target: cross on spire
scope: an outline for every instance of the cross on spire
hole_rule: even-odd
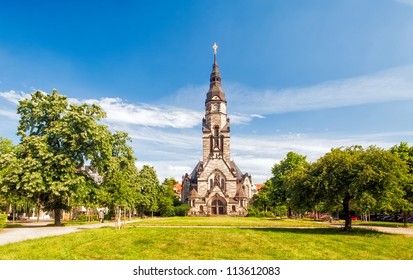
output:
[[[215,44],[211,47],[214,49],[214,53],[216,56],[217,52],[217,49],[218,47],[216,43],[213,43]]]

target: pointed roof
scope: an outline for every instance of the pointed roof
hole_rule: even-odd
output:
[[[221,86],[221,79],[216,57],[217,54],[216,49],[218,48],[216,44],[215,43],[213,47],[214,51],[214,62],[212,67],[212,71],[210,75],[210,86],[209,90],[207,94],[206,102],[212,101],[214,97],[218,97],[220,101],[226,101],[225,94]]]
[[[199,197],[199,196],[198,192],[194,189],[192,189],[192,190],[189,194],[189,198],[195,198]]]

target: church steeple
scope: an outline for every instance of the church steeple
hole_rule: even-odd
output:
[[[214,97],[218,97],[218,99],[222,101],[226,101],[225,97],[225,93],[223,91],[221,87],[221,78],[217,62],[217,49],[218,47],[215,42],[213,46],[214,52],[214,62],[212,67],[212,71],[210,75],[210,86],[209,90],[207,94],[206,103],[213,100]]]

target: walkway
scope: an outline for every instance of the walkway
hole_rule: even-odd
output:
[[[352,228],[360,228],[372,230],[375,230],[383,233],[396,234],[406,235],[413,236],[413,228],[411,227],[407,228],[401,227],[392,227],[374,226],[354,225],[352,225]],[[341,227],[345,226],[342,224],[332,224],[332,226]]]
[[[18,242],[26,240],[33,239],[50,236],[54,236],[67,234],[80,231],[80,230],[97,228],[104,227],[115,227],[115,222],[110,222],[90,224],[83,225],[63,226],[62,227],[46,226],[53,223],[53,221],[47,221],[45,222],[41,222],[21,223],[21,227],[10,228],[6,228],[0,231],[0,246],[10,243]],[[127,221],[127,223],[132,222],[137,222],[135,221]]]

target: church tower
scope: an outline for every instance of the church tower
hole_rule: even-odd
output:
[[[230,160],[230,121],[227,115],[227,103],[224,91],[222,90],[220,73],[216,59],[217,52],[216,51],[218,45],[214,44],[214,61],[210,78],[210,85],[209,90],[207,93],[205,104],[205,117],[203,120],[203,162],[207,162],[208,158],[222,158],[229,163]]]
[[[205,116],[202,121],[202,132],[203,150],[202,161],[198,162],[191,174],[185,174],[182,179],[182,201],[187,202],[191,207],[188,215],[246,215],[249,201],[252,196],[251,190],[252,186],[251,176],[247,173],[243,174],[234,162],[230,159],[230,120],[227,115],[227,103],[224,91],[222,90],[221,77],[217,62],[217,45],[214,43],[214,58],[210,80],[210,86],[206,95],[205,106]]]

